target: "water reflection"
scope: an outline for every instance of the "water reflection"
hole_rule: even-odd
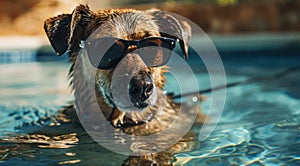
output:
[[[115,158],[117,156],[123,160],[112,161],[117,165],[142,165],[157,164],[170,165],[175,161],[174,154],[178,153],[191,151],[197,147],[196,136],[194,132],[189,132],[172,147],[162,152],[141,156],[131,156],[121,155],[110,151],[101,146],[85,132],[75,119],[76,113],[72,107],[67,107],[59,113],[46,126],[41,126],[31,134],[27,134],[3,137],[0,141],[1,146],[0,159],[7,162],[14,161],[18,159],[30,160],[32,162],[40,162],[38,158],[43,158],[48,164],[72,164],[79,163],[90,164],[90,158],[97,161],[102,160],[106,163],[112,164],[109,159]],[[120,149],[120,145],[133,140],[126,139],[123,135],[118,132],[112,133],[108,133],[113,135],[114,140],[108,140],[106,132],[97,132],[98,138],[103,142],[109,142],[113,141],[116,143],[110,145]],[[149,141],[135,140],[133,143],[129,144],[132,151],[139,151],[148,150],[153,147]],[[155,146],[163,146],[173,139],[175,133],[167,133],[158,138],[153,138],[153,142]],[[54,156],[55,160],[50,161]],[[23,161],[19,161],[20,163],[24,163]]]
[[[67,71],[67,64],[61,68],[57,63],[42,65],[44,72],[35,71],[40,69],[37,64],[20,65],[19,72],[14,65],[10,69],[9,65],[2,66],[0,71],[1,91],[6,89],[5,94],[0,93],[0,129],[1,133],[0,148],[0,164],[7,165],[41,165],[46,163],[50,165],[64,164],[93,165],[115,165],[145,163],[143,164],[159,163],[179,165],[183,164],[190,165],[271,165],[279,165],[284,163],[288,165],[299,165],[300,125],[300,106],[298,86],[294,86],[299,80],[299,70],[290,73],[281,79],[257,84],[238,86],[228,90],[228,99],[220,122],[217,128],[208,139],[202,142],[198,142],[196,136],[201,126],[194,126],[188,134],[168,151],[154,155],[139,157],[130,157],[112,152],[100,146],[73,121],[69,121],[70,113],[68,116],[60,114],[56,117],[60,121],[55,121],[52,117],[57,114],[58,108],[66,102],[67,95],[65,91],[61,91],[54,97],[49,97],[49,87],[59,87],[56,82],[64,82],[66,77],[62,73]],[[11,77],[3,77],[9,75],[18,75],[18,82],[29,82],[29,78],[21,77],[20,70],[25,75],[36,75],[37,79],[32,79],[32,83],[27,84],[21,95],[17,89],[10,89],[5,85],[11,85],[16,81]],[[233,80],[244,79],[245,73],[237,74],[237,70],[232,70],[233,74],[227,71],[229,79]],[[268,74],[275,69],[257,67],[248,69],[253,73],[258,73],[263,70]],[[30,94],[32,87],[39,86],[39,92],[35,95],[24,96],[26,91]],[[120,136],[116,134],[116,140],[123,142]],[[210,102],[203,102],[205,110]],[[20,101],[20,103],[9,103],[9,101]],[[34,70],[29,70],[29,66],[34,66]],[[46,81],[41,84],[41,79]],[[199,80],[205,80],[204,76]],[[206,95],[209,101],[210,95]],[[46,79],[50,77],[56,79]]]

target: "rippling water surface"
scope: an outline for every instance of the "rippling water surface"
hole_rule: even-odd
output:
[[[85,133],[62,130],[58,127],[49,137],[42,133],[52,132],[47,130],[47,125],[51,125],[51,118],[58,112],[59,108],[72,100],[71,92],[68,87],[67,74],[68,64],[64,62],[31,62],[33,63],[1,64],[0,71],[0,164],[13,165],[20,165],[63,164],[96,165],[100,163],[104,165],[120,165],[128,157],[108,151],[89,139]],[[221,119],[216,129],[205,141],[199,142],[199,147],[193,151],[177,154],[175,164],[200,165],[300,165],[300,75],[300,69],[296,69],[279,78],[236,86],[227,90],[227,100]],[[228,82],[243,80],[252,77],[264,77],[289,67],[290,63],[282,64],[277,63],[265,65],[252,63],[244,64],[233,62],[229,59],[224,61]],[[204,89],[210,86],[206,70],[198,70],[196,74],[199,81],[199,88]],[[166,90],[173,90],[177,88],[173,85],[171,75]],[[29,133],[37,133],[30,136],[23,136],[14,141],[14,136]],[[209,102],[203,102],[203,110],[209,109]],[[197,133],[200,129],[192,129]],[[210,93],[206,94],[209,101]]]

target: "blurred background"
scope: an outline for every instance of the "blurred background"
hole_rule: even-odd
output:
[[[211,33],[227,34],[249,32],[300,32],[300,0],[125,0],[121,1],[103,0],[99,1],[93,0],[76,0],[72,1],[60,0],[0,0],[0,35],[44,35],[43,30],[43,20],[61,13],[70,13],[78,3],[89,4],[92,9],[124,8],[128,7],[130,8],[145,9],[154,7],[159,9],[176,13],[190,19],[200,26],[206,33]]]
[[[88,4],[92,10],[96,10],[116,8],[128,8],[145,9],[156,8],[178,14],[189,19],[195,23],[206,32],[221,56],[227,74],[236,70],[243,71],[242,75],[247,75],[252,76],[254,72],[247,69],[259,66],[266,67],[273,69],[283,67],[299,65],[300,51],[300,0],[124,0],[120,1],[106,0],[75,0],[71,1],[67,0],[0,0],[0,65],[13,63],[12,69],[21,62],[32,62],[67,61],[67,56],[56,57],[44,31],[43,25],[45,20],[63,13],[71,13],[78,4]],[[191,42],[197,43],[197,48],[190,48],[188,63],[192,66],[196,72],[206,72],[205,66],[198,57],[195,52],[204,46],[207,40],[200,37],[200,35],[194,34]],[[254,75],[263,75],[267,70],[256,71]],[[8,78],[8,76],[3,75],[4,80]]]
[[[0,62],[26,61],[36,57],[41,58],[49,54],[49,52],[53,53],[43,29],[43,22],[48,18],[64,13],[71,13],[77,4],[88,4],[92,10],[115,8],[130,8],[143,9],[156,8],[178,14],[191,20],[208,33],[218,50],[220,54],[228,54],[233,55],[232,51],[244,51],[246,45],[248,50],[254,49],[265,50],[271,48],[273,53],[286,52],[287,49],[292,50],[293,54],[299,54],[300,33],[300,0],[125,0],[121,1],[103,0],[99,1],[93,0],[76,0],[72,1],[62,0],[0,0],[0,51]],[[33,54],[32,50],[39,50]],[[29,48],[31,52],[25,53]],[[261,42],[258,45],[257,41]]]

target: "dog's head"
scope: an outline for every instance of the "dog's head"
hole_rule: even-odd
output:
[[[165,65],[176,43],[179,44],[186,58],[187,54],[188,43],[191,34],[191,30],[188,24],[171,15],[155,9],[143,11],[129,9],[92,11],[86,6],[80,5],[70,14],[65,14],[46,20],[44,27],[51,44],[58,55],[62,55],[68,50],[69,56],[74,65],[75,61],[80,60],[84,80],[96,79],[96,90],[101,94],[107,105],[113,107],[117,106],[121,111],[137,111],[142,110],[149,105],[155,105],[157,101],[157,95],[161,92],[165,82],[164,73],[165,69]],[[96,76],[91,74],[96,68]],[[71,74],[74,69],[71,67]]]

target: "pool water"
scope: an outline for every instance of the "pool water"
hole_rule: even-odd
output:
[[[0,64],[0,165],[45,165],[67,164],[84,165],[120,165],[129,157],[111,152],[92,141],[85,133],[72,130],[60,130],[58,126],[56,132],[52,138],[47,136],[47,125],[51,124],[51,120],[62,106],[73,100],[70,89],[68,87],[67,73],[69,64],[64,61],[54,61],[52,62],[35,62],[4,64]],[[300,165],[300,73],[300,67],[287,73],[279,78],[260,81],[249,84],[243,84],[227,89],[227,97],[225,107],[221,119],[213,133],[205,140],[201,142],[196,150],[176,154],[175,165],[294,165]],[[235,56],[226,56],[222,57],[226,72],[227,81],[231,82],[244,80],[255,77],[263,78],[290,67],[300,64],[300,56],[247,56],[243,57]],[[210,84],[205,68],[194,65],[200,89],[208,88]],[[29,138],[24,137],[18,140],[12,138],[17,135],[23,135],[27,133],[37,133]],[[166,90],[173,92],[172,81],[169,81]],[[203,110],[209,109],[209,102],[204,102],[202,106]],[[206,93],[208,101],[211,93]],[[199,128],[193,128],[195,132],[199,132]]]

